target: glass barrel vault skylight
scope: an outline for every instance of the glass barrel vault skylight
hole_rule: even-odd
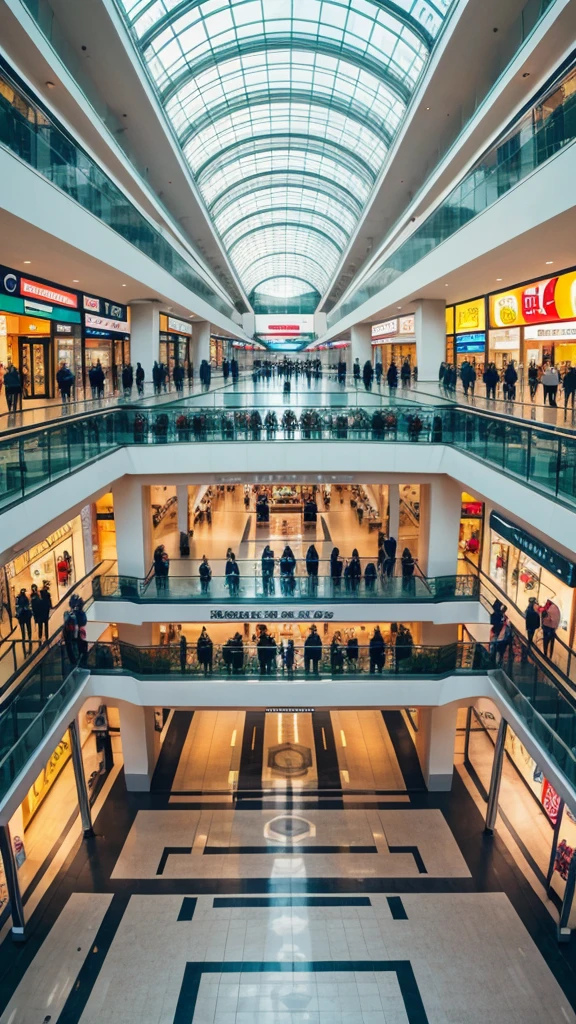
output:
[[[361,215],[452,0],[158,0],[117,0],[219,235],[249,297],[257,290],[276,296],[325,291],[342,252]]]

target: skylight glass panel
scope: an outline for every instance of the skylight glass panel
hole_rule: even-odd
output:
[[[452,0],[395,0],[389,5],[366,0],[117,0],[214,224],[247,293],[266,280],[266,293],[285,295],[291,279],[300,288],[321,290],[329,281],[366,205]],[[280,292],[273,291],[277,276]]]

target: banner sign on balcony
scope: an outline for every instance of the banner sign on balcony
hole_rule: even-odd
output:
[[[527,554],[534,560],[560,579],[570,587],[576,588],[576,564],[570,561],[555,550],[523,530],[515,524],[507,520],[498,513],[492,511],[490,515],[490,527],[502,537]]]
[[[310,620],[331,620],[334,616],[333,612],[314,610],[278,610],[246,611],[211,609],[210,614],[210,620],[269,620],[273,619]]]

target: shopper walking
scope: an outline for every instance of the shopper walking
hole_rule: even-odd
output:
[[[387,382],[389,389],[393,390],[397,389],[398,383],[398,370],[393,360],[389,366],[387,373]]]
[[[281,587],[282,593],[288,596],[293,594],[295,589],[295,580],[294,576],[296,567],[296,559],[290,546],[286,545],[281,557],[279,566],[280,570]]]
[[[504,372],[504,397],[509,401],[514,401],[516,397],[516,384],[518,380],[518,376],[513,361],[508,363]]]
[[[4,376],[4,382],[7,404],[9,413],[16,412],[21,408],[22,384],[21,375],[15,366],[8,360],[7,369]]]
[[[40,594],[37,584],[31,584],[30,603],[32,614],[36,628],[38,641],[42,641],[43,637],[48,641],[48,619],[45,615],[45,604]]]
[[[563,377],[562,382],[564,397],[564,403],[565,415],[567,412],[568,401],[571,400],[572,408],[574,411],[574,401],[576,390],[576,367],[570,367]]]
[[[240,571],[234,553],[230,552],[228,559],[226,563],[225,572],[226,582],[228,586],[230,596],[233,597],[237,596],[239,592],[239,587]]]
[[[394,573],[396,557],[397,543],[396,539],[392,536],[390,536],[384,539],[383,544],[385,559],[383,564],[384,572],[386,577],[392,577]]]
[[[558,387],[560,380],[558,371],[554,365],[550,365],[545,368],[541,379],[543,387],[544,395],[543,401],[545,406],[547,398],[549,406],[554,407],[558,406],[556,400]]]
[[[127,400],[131,397],[134,379],[133,365],[129,364],[123,367],[121,378],[124,396]]]
[[[263,551],[261,559],[261,565],[264,596],[270,596],[274,594],[274,579],[275,557],[274,552],[267,543]]]
[[[135,377],[138,395],[141,396],[144,394],[144,390],[145,372],[142,367],[140,362],[137,362]]]
[[[543,634],[543,640],[544,656],[552,659],[554,650],[557,629],[559,628],[561,621],[561,613],[559,607],[549,598],[542,607],[536,607],[541,619]]]
[[[160,544],[155,549],[153,557],[154,573],[156,581],[156,589],[158,594],[168,591],[169,559],[164,544]]]
[[[401,385],[403,389],[409,387],[411,378],[411,369],[410,364],[408,360],[404,360],[401,367],[400,373]]]
[[[56,375],[56,382],[61,396],[61,400],[63,408],[69,403],[71,395],[71,391],[75,381],[75,376],[65,362],[61,362],[60,367]]]
[[[15,604],[16,617],[20,626],[22,639],[23,653],[26,654],[26,642],[28,641],[31,650],[32,633],[31,629],[32,613],[31,605],[25,588],[22,588],[17,596]]]
[[[201,588],[201,592],[205,594],[209,592],[209,588],[212,575],[212,571],[206,555],[204,553],[199,569],[199,573]]]
[[[353,378],[355,387],[358,387],[360,379],[361,374],[361,370],[359,358],[356,358],[353,365]]]
[[[528,642],[528,649],[532,646],[535,633],[540,627],[541,623],[540,614],[537,607],[537,601],[535,597],[531,597],[528,602],[528,606],[524,614],[526,634]],[[523,646],[523,660],[526,660],[527,651]]]
[[[331,553],[330,560],[330,573],[333,589],[340,589],[343,569],[343,562],[339,557],[339,548],[334,547]]]
[[[538,368],[535,362],[531,361],[528,368],[528,382],[531,401],[534,402],[535,397],[539,383],[539,373]]]
[[[364,386],[366,391],[372,390],[371,389],[374,375],[374,371],[370,360],[366,360],[362,371],[363,379]]]
[[[403,551],[401,559],[402,579],[402,590],[406,593],[414,593],[415,587],[414,575],[416,562],[407,546]]]
[[[489,363],[483,375],[483,379],[486,389],[486,399],[495,399],[496,395],[496,387],[499,381],[499,375],[494,363]]]
[[[306,568],[308,576],[310,592],[314,592],[317,590],[319,569],[319,555],[314,544],[311,544],[306,553]]]

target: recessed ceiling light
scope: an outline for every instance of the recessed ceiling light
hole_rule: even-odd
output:
[[[446,282],[445,287],[449,287],[448,282],[447,284]]]
[[[546,265],[550,265],[554,262],[551,260],[547,261],[546,260]]]
[[[401,307],[399,304],[397,307],[400,311]]]
[[[25,264],[29,264],[32,262],[29,260],[24,260],[23,263]]]
[[[427,112],[428,110],[429,112],[430,108],[428,105],[426,108]]]
[[[73,283],[79,283],[79,279],[73,279]]]
[[[122,287],[127,287],[127,285],[126,284],[122,284]]]
[[[45,84],[47,88],[51,89],[55,87],[55,84],[51,81],[46,81]]]
[[[503,279],[500,277],[496,278],[497,283],[498,282],[501,282]]]

